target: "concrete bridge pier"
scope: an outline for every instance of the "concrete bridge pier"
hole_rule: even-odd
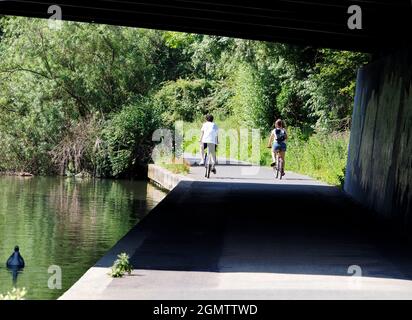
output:
[[[378,217],[401,226],[404,232],[411,234],[412,226],[412,49],[405,49],[382,58],[360,69],[358,73],[356,95],[355,99],[347,169],[344,190],[357,201],[376,212]]]

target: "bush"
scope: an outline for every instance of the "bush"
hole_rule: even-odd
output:
[[[130,173],[136,173],[142,166],[146,166],[151,161],[151,155],[154,145],[152,138],[153,132],[160,127],[161,123],[159,114],[148,100],[138,100],[122,109],[120,113],[114,115],[112,119],[107,122],[107,127],[102,131],[103,141],[99,159],[100,169],[105,175],[118,177]]]
[[[213,90],[213,82],[203,79],[189,80],[179,79],[176,81],[172,81],[168,82],[156,93],[155,97],[156,103],[164,115],[167,122],[172,123],[177,120],[192,121],[194,120],[196,116],[212,112],[210,107],[211,101],[210,95]]]
[[[294,129],[290,128],[288,133],[289,137],[288,144],[288,150],[286,156],[286,169],[292,171],[308,175],[314,178],[328,183],[332,185],[341,186],[343,182],[348,153],[349,132],[327,134],[319,133],[308,136],[304,134],[298,129]]]
[[[240,124],[250,127],[267,130],[270,128],[273,122],[271,109],[264,93],[264,88],[256,71],[249,65],[244,63],[240,64],[232,79],[232,85],[235,93],[229,102],[230,108]]]
[[[99,146],[100,140],[99,136],[103,122],[95,117],[91,117],[89,118],[85,118],[73,123],[68,129],[66,133],[58,144],[54,147],[50,153],[54,164],[58,167],[61,175],[73,176],[83,171],[95,173],[96,169],[95,164],[95,154],[96,148]]]
[[[284,81],[282,88],[280,92],[276,98],[276,103],[278,111],[279,109],[280,117],[290,126],[296,126],[301,127],[310,125],[312,118],[308,109],[305,105],[307,98],[302,92],[302,82],[289,80],[290,81]]]
[[[311,110],[312,117],[317,118],[317,128],[329,131],[344,131],[350,128],[353,104],[355,92],[356,76],[358,68],[369,61],[369,55],[362,53],[343,51],[337,51],[329,49],[320,49],[318,61],[305,82],[305,90],[309,97],[306,104]]]

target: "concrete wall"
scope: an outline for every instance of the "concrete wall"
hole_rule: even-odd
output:
[[[412,223],[412,64],[412,50],[406,50],[381,59],[359,70],[358,74],[348,161],[344,190],[358,201],[377,212],[381,217],[399,221],[405,226],[411,227]]]
[[[148,178],[154,183],[160,187],[169,191],[173,190],[181,181],[190,181],[194,180],[181,174],[175,174],[171,172],[166,169],[154,164],[149,164],[148,171]]]

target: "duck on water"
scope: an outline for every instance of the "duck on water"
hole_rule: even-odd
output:
[[[25,267],[25,263],[24,260],[19,251],[19,247],[17,245],[14,249],[14,251],[7,261],[6,264],[7,268],[12,272],[12,275],[13,283],[16,284],[19,271]]]
[[[8,269],[9,268],[20,268],[18,269],[24,268],[25,264],[24,260],[19,251],[19,247],[17,245],[14,249],[14,251],[7,261],[6,265]]]

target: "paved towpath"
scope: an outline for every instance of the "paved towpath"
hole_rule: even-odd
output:
[[[140,223],[134,228],[69,290],[63,295],[62,299],[338,299],[412,299],[412,258],[409,250],[390,230],[372,222],[368,212],[345,196],[340,190],[304,176],[288,172],[282,181],[276,181],[270,168],[256,168],[240,164],[217,166],[218,173],[209,180],[204,179],[204,168],[194,166],[189,176],[196,181],[183,181]],[[117,253],[127,251],[135,268],[132,275],[119,279],[112,279],[106,275]],[[196,159],[189,159],[193,164]]]
[[[328,185],[307,176],[288,171],[286,171],[286,175],[281,179],[275,179],[275,177],[273,169],[269,167],[255,166],[248,164],[250,163],[234,160],[227,160],[224,158],[218,158],[218,165],[216,166],[217,172],[215,176],[212,172],[210,175],[210,179],[205,178],[205,170],[204,166],[199,166],[200,158],[189,154],[185,154],[185,158],[191,165],[191,169],[188,177],[198,181],[206,181],[236,183],[276,184],[310,185]]]

